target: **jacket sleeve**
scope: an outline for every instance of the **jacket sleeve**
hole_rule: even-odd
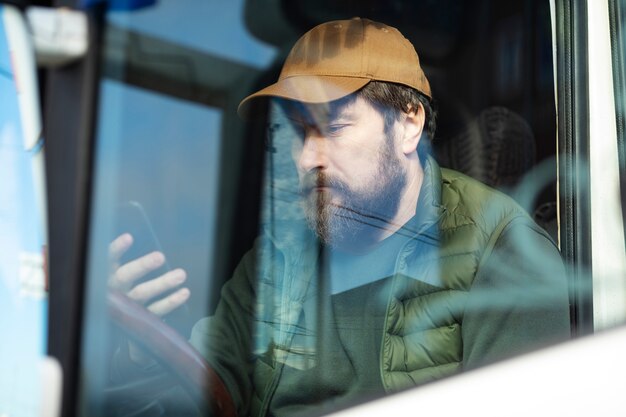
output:
[[[463,357],[464,369],[470,369],[564,340],[570,337],[569,300],[566,275],[559,251],[545,232],[525,217],[517,217],[506,226],[499,236],[495,236],[493,245],[484,255],[471,288],[463,320]]]
[[[221,293],[221,297],[214,315],[200,320],[193,326],[190,343],[201,352],[220,377],[228,389],[238,410],[238,415],[249,415],[248,407],[252,390],[250,377],[253,365],[251,350],[252,325],[254,316],[254,306],[256,282],[255,259],[255,250],[247,253],[237,267],[232,278],[224,284]]]

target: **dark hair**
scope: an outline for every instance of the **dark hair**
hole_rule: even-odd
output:
[[[425,112],[425,118],[424,131],[428,140],[420,140],[417,150],[420,158],[424,159],[431,151],[431,142],[434,138],[436,127],[437,112],[434,101],[425,95],[414,89],[400,84],[380,81],[371,81],[355,93],[329,103],[330,113],[335,112],[354,101],[357,97],[361,97],[374,107],[383,117],[385,134],[391,132],[394,125],[409,108],[418,108],[421,102]],[[278,99],[279,104],[289,109],[310,117],[310,111],[305,103],[284,99]]]
[[[410,107],[416,109],[421,102],[425,111],[425,131],[430,140],[433,140],[436,128],[436,119],[437,113],[433,101],[423,94],[412,88],[400,84],[378,81],[372,81],[356,93],[355,95],[363,98],[380,111],[384,118],[385,124],[385,129],[388,133],[395,122],[399,120],[402,113],[405,113]]]

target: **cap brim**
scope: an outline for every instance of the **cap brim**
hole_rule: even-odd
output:
[[[307,103],[324,103],[336,100],[344,97],[355,92],[363,87],[370,82],[369,78],[348,77],[334,76],[292,76],[281,80],[243,99],[239,105],[237,112],[240,117],[244,119],[250,119],[250,105],[255,99],[271,97],[277,97]]]

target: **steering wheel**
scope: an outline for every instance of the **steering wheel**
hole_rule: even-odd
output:
[[[107,296],[110,316],[114,323],[154,355],[158,362],[171,372],[190,395],[198,409],[202,410],[209,409],[213,415],[223,417],[237,417],[236,409],[231,396],[223,382],[199,352],[184,338],[177,332],[166,324],[157,316],[133,301],[120,291],[110,289]],[[162,383],[162,378],[158,377],[140,381],[136,384],[138,388],[146,390]]]

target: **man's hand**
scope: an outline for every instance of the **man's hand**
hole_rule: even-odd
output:
[[[190,293],[189,289],[185,287],[181,288],[166,296],[169,291],[181,285],[186,279],[186,273],[182,268],[175,269],[148,281],[138,283],[145,275],[165,264],[165,256],[160,252],[153,252],[120,265],[120,257],[132,246],[133,240],[131,234],[125,233],[116,238],[109,246],[109,255],[111,270],[108,286],[123,292],[134,301],[146,306],[148,310],[159,316],[164,316],[182,305],[189,299]],[[131,359],[141,365],[145,365],[149,363],[143,354],[131,342],[129,349]]]
[[[120,257],[129,249],[133,242],[131,234],[123,234],[115,239],[110,245],[109,251],[112,268],[109,284],[110,287],[123,291],[132,299],[141,304],[146,305],[149,310],[155,314],[163,316],[184,304],[189,298],[190,292],[188,288],[182,288],[165,297],[158,298],[165,293],[182,284],[186,279],[186,272],[179,268],[168,272],[154,279],[135,285],[135,283],[147,274],[163,265],[165,261],[164,255],[160,252],[153,252],[122,265],[118,264]]]

